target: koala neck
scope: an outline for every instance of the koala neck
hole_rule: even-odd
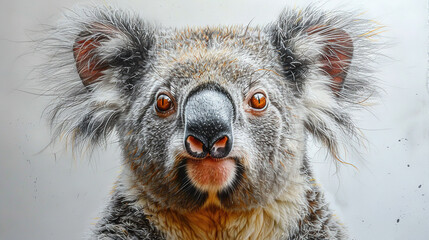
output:
[[[163,233],[166,239],[288,239],[288,237],[298,230],[300,221],[304,218],[308,204],[306,200],[306,193],[308,189],[307,180],[300,176],[301,182],[299,184],[295,177],[295,183],[288,186],[278,197],[268,204],[247,210],[235,211],[228,210],[221,207],[209,204],[198,210],[189,212],[185,212],[161,208],[145,199],[140,199],[137,204],[144,209],[145,214],[158,230]]]

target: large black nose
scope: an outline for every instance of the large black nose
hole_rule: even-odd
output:
[[[226,93],[216,89],[205,89],[195,92],[188,97],[184,108],[185,130],[185,146],[188,153],[192,156],[198,158],[203,158],[209,155],[214,158],[222,158],[227,156],[231,150],[233,141],[232,126],[234,111],[233,105]]]

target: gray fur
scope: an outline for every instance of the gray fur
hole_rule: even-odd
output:
[[[48,52],[49,60],[43,72],[52,92],[58,94],[50,109],[50,120],[55,130],[54,137],[65,136],[74,146],[91,147],[106,139],[114,130],[119,138],[125,167],[111,201],[94,230],[93,239],[165,239],[168,230],[160,228],[151,213],[166,210],[187,214],[200,210],[209,194],[196,188],[189,180],[184,169],[183,142],[183,101],[196,86],[211,83],[228,91],[237,110],[234,123],[234,145],[229,157],[237,159],[239,175],[230,186],[217,194],[221,205],[226,212],[244,212],[258,208],[263,208],[298,190],[297,199],[289,200],[297,204],[299,213],[291,219],[282,235],[284,239],[348,239],[344,227],[335,220],[319,188],[315,185],[305,153],[307,135],[311,134],[325,145],[338,160],[338,145],[351,139],[359,139],[349,111],[362,107],[362,103],[376,94],[369,67],[373,50],[368,40],[368,33],[375,26],[371,21],[356,18],[353,14],[341,12],[326,13],[314,8],[283,11],[278,20],[265,27],[207,27],[192,29],[174,29],[153,26],[144,22],[137,16],[126,11],[100,7],[69,11],[62,21],[50,31],[50,36],[42,44]],[[348,33],[353,42],[353,55],[344,84],[337,86],[322,69],[323,47],[336,35],[330,35],[331,29],[340,29]],[[78,38],[100,39],[100,45],[90,53],[97,66],[108,66],[97,82],[84,86],[79,76],[73,54],[73,47]],[[247,113],[241,106],[253,88],[262,89],[268,94],[269,104],[265,113],[257,116]],[[163,119],[157,115],[154,107],[156,96],[166,90],[174,96],[177,112]],[[320,27],[322,31],[310,34],[313,27]]]

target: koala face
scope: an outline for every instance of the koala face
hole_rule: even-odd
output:
[[[199,208],[206,204],[215,204],[227,208],[249,208],[266,203],[276,197],[287,184],[290,176],[301,164],[301,154],[305,137],[299,103],[279,73],[280,65],[274,61],[276,54],[266,37],[261,37],[261,29],[248,29],[245,35],[239,34],[246,30],[237,28],[226,30],[206,28],[193,31],[174,31],[163,37],[165,42],[158,45],[152,53],[150,67],[145,77],[136,83],[132,101],[128,111],[117,121],[124,148],[126,163],[131,165],[134,173],[138,178],[145,193],[166,207],[192,209]]]
[[[355,136],[356,130],[348,110],[359,108],[361,103],[375,94],[370,73],[366,68],[370,50],[365,43],[370,21],[321,14],[311,9],[303,11],[284,11],[277,21],[264,27],[208,27],[189,29],[176,29],[155,27],[146,23],[138,17],[129,13],[105,8],[96,8],[73,12],[60,27],[54,28],[50,38],[44,42],[52,60],[47,65],[46,74],[58,96],[52,106],[51,119],[56,128],[56,135],[68,135],[75,144],[97,144],[115,130],[123,151],[124,171],[128,189],[140,197],[165,209],[189,211],[212,205],[229,210],[242,210],[266,205],[295,186],[302,184],[307,173],[305,150],[306,135],[311,134],[325,145],[333,156],[337,157],[338,143],[344,135]]]

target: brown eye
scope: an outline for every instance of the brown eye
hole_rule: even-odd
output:
[[[157,98],[156,110],[159,112],[165,112],[169,110],[173,107],[173,103],[171,99],[168,95],[164,94],[160,94]]]
[[[249,105],[253,108],[259,110],[261,110],[265,108],[266,106],[266,96],[262,93],[255,93],[251,98],[249,102]]]

